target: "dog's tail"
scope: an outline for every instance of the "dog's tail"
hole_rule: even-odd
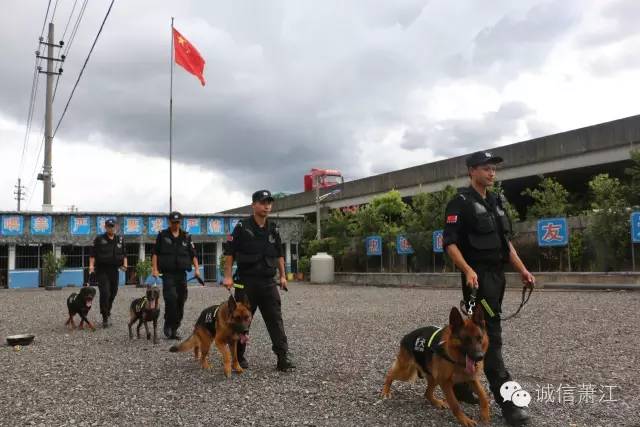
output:
[[[178,345],[174,345],[168,350],[171,352],[185,352],[190,350],[194,348],[196,344],[197,339],[193,333],[191,336],[179,344]]]

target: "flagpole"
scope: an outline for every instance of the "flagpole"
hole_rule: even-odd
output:
[[[169,184],[170,191],[169,200],[169,209],[170,213],[173,209],[172,208],[172,116],[173,104],[172,91],[173,81],[174,57],[174,36],[173,32],[174,24],[174,17],[171,17],[171,51],[170,84],[170,94],[169,111],[170,115],[169,126]]]

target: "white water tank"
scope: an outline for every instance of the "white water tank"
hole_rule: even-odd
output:
[[[330,283],[334,282],[334,260],[332,256],[324,252],[320,252],[311,257],[311,274],[310,281],[316,283]]]

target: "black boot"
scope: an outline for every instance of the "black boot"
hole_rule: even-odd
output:
[[[238,362],[241,368],[246,369],[248,369],[249,365],[247,360],[244,355],[238,355]]]
[[[171,329],[171,334],[169,338],[171,340],[180,340],[182,339],[180,335],[178,335],[178,331],[177,328],[173,328],[175,329]]]
[[[502,410],[502,414],[505,420],[509,425],[514,426],[520,426],[528,424],[529,418],[528,408],[524,407],[519,407],[515,405],[510,401],[507,401],[500,404]]]
[[[454,392],[455,396],[458,401],[467,403],[472,404],[479,404],[479,400],[473,392],[469,383],[458,383],[454,385]]]
[[[172,328],[166,324],[165,324],[163,328],[163,332],[166,338],[169,339],[171,338],[172,332]]]
[[[289,357],[288,353],[277,354],[277,370],[284,372],[288,371],[290,369],[295,368],[295,365]]]
[[[102,319],[103,319],[102,324],[103,328],[107,328],[109,325],[109,318],[108,316],[103,314]]]

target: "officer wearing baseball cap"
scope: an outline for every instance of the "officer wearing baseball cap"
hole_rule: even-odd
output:
[[[105,233],[98,235],[94,240],[89,260],[89,271],[90,275],[95,273],[99,291],[100,301],[100,309],[103,320],[103,327],[107,328],[110,324],[109,320],[113,303],[118,291],[119,281],[119,268],[126,272],[127,266],[127,261],[123,237],[115,235],[115,229],[116,223],[113,218],[107,218],[104,223],[105,229]]]
[[[235,260],[237,264],[237,283],[234,297],[239,300],[244,295],[248,297],[253,315],[259,307],[272,342],[272,349],[277,357],[277,370],[286,371],[295,367],[288,352],[288,344],[281,313],[281,301],[274,277],[277,273],[277,284],[283,290],[287,291],[287,283],[281,239],[276,224],[268,219],[274,200],[269,190],[258,190],[252,196],[252,205],[253,215],[239,221],[224,247],[225,265],[223,284],[229,289],[235,284],[232,275],[232,266]],[[237,355],[241,367],[248,368],[248,363],[244,355],[246,345],[238,342]]]
[[[162,272],[163,298],[165,302],[164,333],[168,339],[180,339],[178,332],[184,313],[184,308],[188,295],[186,276],[186,271],[191,271],[192,264],[195,268],[195,276],[200,277],[198,260],[195,253],[195,248],[190,235],[181,229],[182,213],[175,211],[169,214],[170,227],[161,231],[158,235],[152,253],[152,274],[156,279]]]
[[[443,235],[445,250],[462,273],[462,283],[463,297],[468,306],[472,293],[476,293],[475,299],[480,303],[474,309],[484,309],[489,343],[489,347],[484,359],[484,370],[496,402],[501,407],[503,416],[510,425],[522,425],[528,422],[529,416],[526,409],[516,406],[510,401],[505,402],[500,393],[501,385],[512,379],[505,366],[502,355],[502,334],[500,314],[505,288],[504,264],[509,263],[520,273],[523,283],[533,285],[536,279],[526,268],[510,241],[511,231],[511,222],[504,208],[504,196],[495,194],[489,190],[494,184],[496,173],[496,165],[504,161],[501,157],[494,155],[489,151],[472,153],[466,160],[470,182],[470,186],[461,190],[448,204],[445,211],[445,225]],[[454,390],[459,400],[477,404],[477,400],[466,383],[455,385]]]

